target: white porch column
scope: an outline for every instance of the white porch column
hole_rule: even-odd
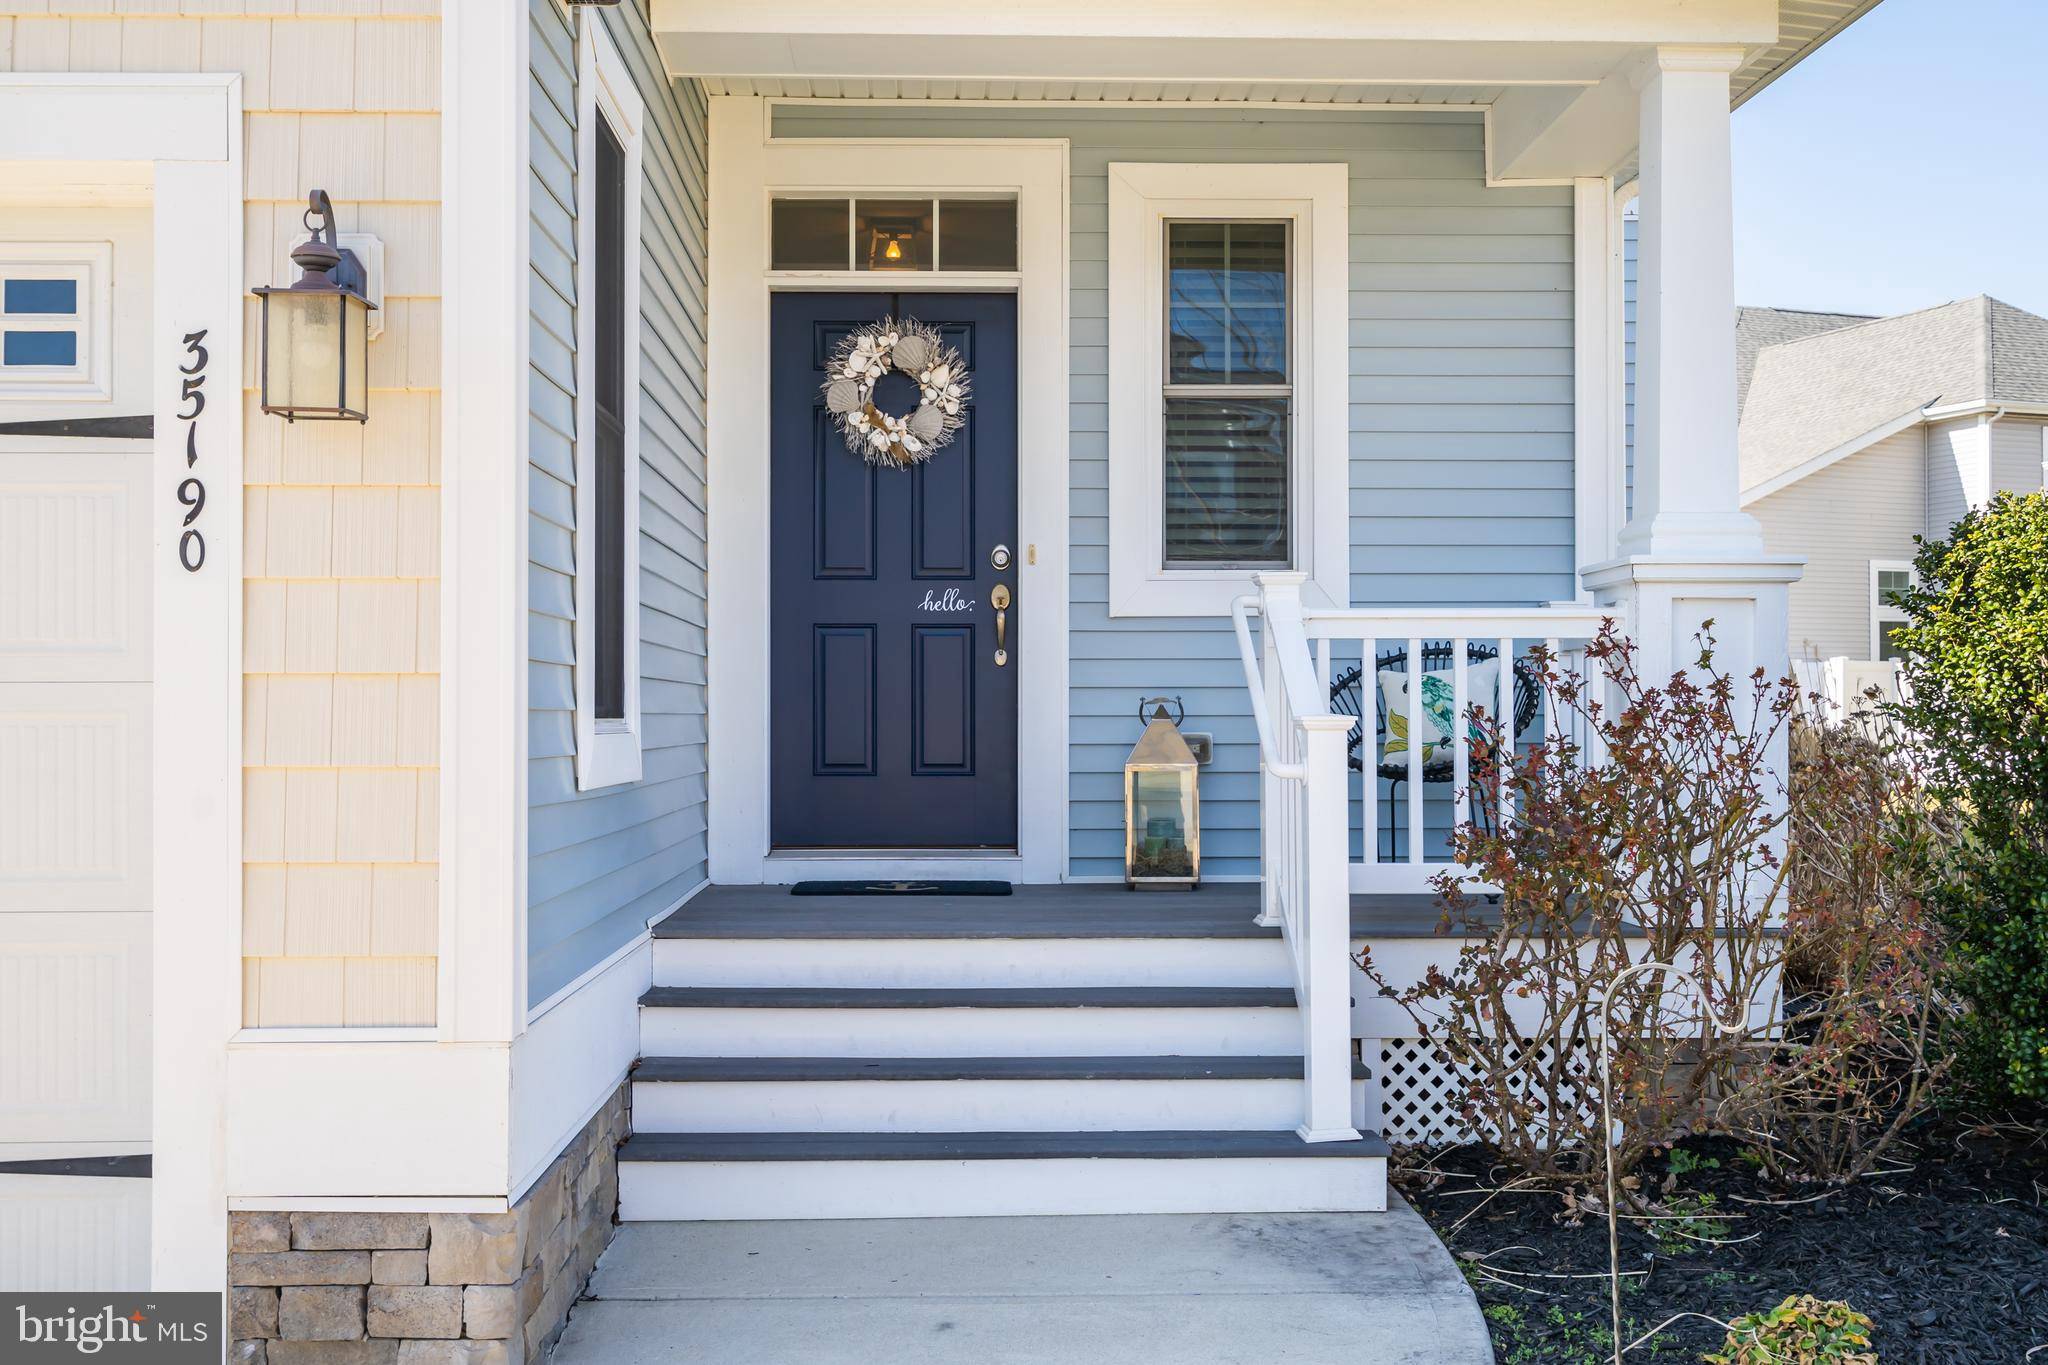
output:
[[[1761,551],[1759,524],[1740,509],[1735,400],[1735,354],[1729,76],[1742,59],[1741,49],[1658,49],[1640,71],[1640,212],[1634,513],[1619,540],[1622,554]]]
[[[1618,537],[1617,558],[1584,569],[1584,586],[1617,610],[1637,644],[1643,676],[1657,681],[1688,665],[1696,653],[1694,638],[1711,619],[1717,667],[1739,678],[1760,666],[1775,678],[1787,670],[1786,589],[1804,560],[1766,554],[1759,524],[1741,509],[1736,415],[1729,77],[1744,56],[1740,48],[1683,47],[1655,49],[1636,76],[1640,97],[1640,266],[1633,515]]]

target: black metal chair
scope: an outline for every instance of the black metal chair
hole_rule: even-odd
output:
[[[1347,741],[1347,761],[1352,771],[1366,772],[1363,748],[1367,735],[1362,708],[1364,675],[1361,666],[1355,665],[1343,669],[1331,683],[1330,700],[1333,710],[1358,720]],[[1526,663],[1518,660],[1513,664],[1514,694],[1513,734],[1518,737],[1535,721],[1541,701],[1535,676]],[[1382,856],[1386,861],[1397,857],[1400,811],[1399,790],[1411,773],[1406,761],[1377,763],[1376,776],[1391,783],[1387,804],[1390,810]],[[1383,752],[1387,726],[1384,699],[1381,695],[1376,674],[1383,670],[1405,671],[1409,661],[1405,646],[1379,654],[1375,660],[1372,694],[1375,700],[1374,755]],[[1421,774],[1425,785],[1451,781],[1455,776],[1455,749],[1447,744],[1425,759]],[[1451,671],[1455,659],[1450,640],[1426,641],[1422,648],[1420,673]],[[1468,641],[1467,664],[1481,664],[1498,658],[1498,648]],[[1467,697],[1468,704],[1493,702],[1492,697]]]

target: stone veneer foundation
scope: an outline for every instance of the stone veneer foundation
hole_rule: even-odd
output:
[[[617,1200],[617,1147],[629,1132],[628,1090],[622,1085],[511,1210],[499,1213],[236,1212],[230,1216],[230,1360],[238,1365],[537,1365],[551,1349],[613,1231]]]

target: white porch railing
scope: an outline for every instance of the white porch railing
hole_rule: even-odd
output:
[[[1357,1139],[1351,1118],[1348,825],[1346,745],[1351,719],[1329,711],[1327,687],[1318,688],[1304,628],[1300,591],[1305,573],[1257,574],[1259,593],[1233,602],[1233,618],[1260,741],[1262,893],[1260,923],[1280,925],[1292,960],[1303,1035],[1304,1119],[1297,1131],[1308,1142]],[[1255,653],[1247,620],[1253,610],[1262,617],[1261,650]]]
[[[1281,926],[1292,958],[1304,1033],[1305,1093],[1304,1141],[1330,1141],[1356,1136],[1350,1120],[1350,895],[1354,892],[1429,892],[1432,878],[1454,865],[1427,857],[1425,786],[1425,767],[1440,771],[1440,758],[1426,764],[1423,742],[1406,744],[1407,847],[1392,844],[1383,858],[1380,845],[1379,651],[1398,649],[1406,663],[1407,734],[1420,741],[1437,733],[1424,725],[1424,645],[1444,646],[1452,688],[1451,793],[1454,823],[1470,818],[1470,729],[1465,719],[1470,705],[1515,715],[1515,665],[1529,643],[1541,641],[1570,668],[1611,611],[1581,606],[1510,608],[1304,609],[1300,595],[1303,573],[1256,574],[1258,593],[1233,603],[1233,619],[1259,739],[1262,879],[1261,922]],[[1359,858],[1351,857],[1352,778],[1346,755],[1353,725],[1366,727],[1359,743],[1363,815]],[[1331,707],[1333,668],[1342,659],[1358,665],[1358,720]],[[1476,644],[1499,660],[1496,695],[1476,697],[1471,687],[1469,655]],[[1540,723],[1546,729],[1560,723],[1545,705]],[[1259,642],[1253,641],[1248,618],[1261,618]]]
[[[1539,641],[1566,672],[1584,669],[1584,649],[1614,610],[1569,604],[1537,607],[1462,607],[1306,609],[1301,615],[1319,694],[1330,697],[1334,656],[1359,666],[1361,854],[1349,867],[1349,888],[1356,892],[1421,893],[1433,891],[1432,879],[1454,865],[1446,858],[1432,859],[1428,831],[1429,787],[1448,792],[1450,829],[1469,822],[1472,812],[1470,707],[1518,721],[1518,664],[1528,673],[1522,685],[1536,711],[1530,728],[1547,737],[1572,726],[1572,717],[1560,717],[1548,704],[1527,649]],[[1393,670],[1405,672],[1406,740],[1398,757],[1381,754],[1379,673],[1382,654],[1394,656]],[[1452,728],[1441,744],[1437,725],[1425,718],[1425,673],[1449,673]],[[1381,768],[1398,768],[1401,809],[1383,809]],[[1497,667],[1490,695],[1479,695],[1470,674],[1483,660],[1489,654]],[[1505,782],[1494,803],[1502,819],[1513,813]],[[1383,813],[1394,836],[1383,854],[1379,835]],[[1440,654],[1448,668],[1428,669],[1425,651]],[[1448,775],[1440,757],[1426,750],[1452,750]],[[1590,758],[1591,737],[1573,732]]]

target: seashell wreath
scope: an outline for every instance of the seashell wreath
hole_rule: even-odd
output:
[[[831,356],[822,392],[827,406],[850,449],[872,464],[905,467],[923,462],[946,445],[964,424],[963,409],[969,397],[970,379],[959,352],[944,343],[936,331],[913,320],[887,319],[848,335]],[[876,382],[893,369],[915,379],[921,395],[918,409],[903,418],[882,411],[872,402]]]

